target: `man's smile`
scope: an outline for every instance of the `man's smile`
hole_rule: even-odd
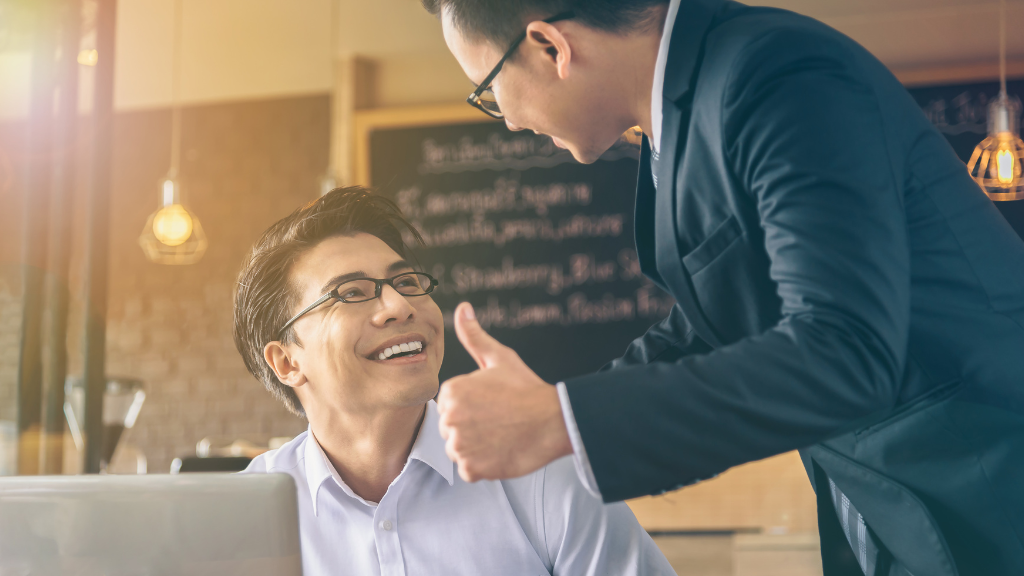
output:
[[[367,358],[377,362],[392,364],[404,364],[422,361],[426,358],[423,353],[427,347],[426,339],[421,334],[406,334],[389,339],[376,348]]]

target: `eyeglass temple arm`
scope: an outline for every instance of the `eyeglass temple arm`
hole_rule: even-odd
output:
[[[479,100],[482,93],[487,90],[494,79],[501,70],[505,61],[509,58],[516,48],[525,38],[525,31],[520,37],[515,40],[509,49],[490,73],[478,86],[471,94],[469,98],[470,102],[475,102]]]
[[[505,62],[515,51],[520,43],[526,38],[527,32],[523,31],[511,45],[498,63],[470,96],[468,99],[472,104],[478,101],[480,96],[490,85],[494,79],[500,72]],[[575,15],[573,11],[568,11],[556,15],[544,20],[545,23],[552,23],[573,18]]]
[[[295,322],[307,313],[329,300],[333,297],[334,292],[333,290],[325,294],[287,321],[283,327],[277,333],[278,338]]]

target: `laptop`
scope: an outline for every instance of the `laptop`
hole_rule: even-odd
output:
[[[284,474],[194,474],[182,475],[118,476],[113,475],[9,477],[0,479],[0,576],[42,575],[47,576],[224,576],[301,576],[301,568],[296,489],[291,477]]]

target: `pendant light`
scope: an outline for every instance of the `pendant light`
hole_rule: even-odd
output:
[[[1008,95],[1006,87],[1006,0],[1000,0],[1000,78],[1001,88],[998,97],[990,104],[988,114],[988,137],[977,146],[968,164],[968,168],[972,176],[993,201],[1009,201],[1024,198],[1024,178],[1022,178],[1022,159],[1024,159],[1024,143],[1019,136],[1021,109],[1021,101],[1015,97],[1011,99]]]
[[[171,167],[159,186],[160,207],[150,215],[139,239],[139,243],[148,259],[158,264],[183,265],[196,263],[202,258],[208,245],[206,237],[198,218],[183,206],[179,176],[180,170],[182,113],[178,92],[180,79],[182,0],[175,0],[172,85]]]

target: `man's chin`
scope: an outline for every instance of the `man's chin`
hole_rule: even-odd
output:
[[[577,149],[574,147],[567,148],[577,161],[582,164],[591,164],[597,161],[604,152],[595,153],[591,151],[585,151]]]
[[[413,405],[420,404],[425,404],[436,397],[439,391],[440,386],[439,381],[435,379],[432,383],[428,380],[411,385],[404,389],[403,400],[403,404]]]
[[[553,138],[557,146],[570,152],[575,159],[582,164],[591,164],[597,161],[607,149],[598,151],[588,149],[584,149],[574,144],[558,140]]]

